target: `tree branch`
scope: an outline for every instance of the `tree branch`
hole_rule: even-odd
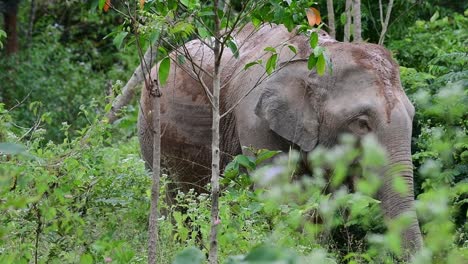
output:
[[[378,44],[381,45],[383,45],[384,44],[385,36],[388,26],[390,18],[394,0],[390,0],[387,9],[385,20],[386,21],[382,22],[382,32],[381,32]],[[382,14],[383,10],[382,12],[383,9],[380,2],[379,3],[380,11]]]
[[[157,57],[158,51],[157,47],[153,43],[147,50],[144,55],[142,60],[139,65],[134,71],[130,79],[123,88],[121,93],[113,101],[111,109],[107,116],[110,124],[116,121],[118,117],[117,115],[120,110],[125,106],[129,104],[133,97],[137,88],[137,85],[143,81],[145,65],[151,64],[153,60]]]

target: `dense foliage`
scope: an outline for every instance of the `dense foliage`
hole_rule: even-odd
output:
[[[147,222],[150,194],[150,179],[139,156],[139,149],[135,134],[136,111],[130,106],[127,115],[112,126],[101,120],[106,102],[106,82],[110,79],[116,90],[135,60],[123,52],[116,52],[110,39],[103,45],[101,38],[115,28],[109,19],[104,26],[98,14],[74,1],[67,1],[38,20],[33,40],[28,50],[13,57],[1,58],[0,71],[0,189],[0,263],[146,263]],[[371,169],[385,161],[382,152],[371,138],[365,138],[362,148],[356,148],[353,139],[345,137],[342,145],[330,150],[317,149],[308,158],[315,168],[313,177],[306,177],[290,182],[290,174],[298,155],[282,156],[275,151],[253,150],[255,159],[240,155],[224,171],[223,192],[220,203],[220,257],[227,263],[270,263],[274,261],[293,263],[395,263],[401,251],[398,233],[407,222],[404,216],[392,222],[384,222],[377,201],[372,196],[379,181]],[[413,263],[463,263],[468,261],[468,139],[466,135],[468,127],[467,14],[454,13],[449,4],[430,9],[432,16],[422,15],[403,32],[390,32],[390,37],[387,45],[399,62],[403,86],[417,109],[413,133],[413,147],[418,213],[425,239],[425,248],[414,258]],[[208,245],[210,214],[209,196],[192,193],[178,194],[178,208],[171,208],[162,201],[162,210],[167,214],[160,219],[159,256],[161,263],[199,263],[204,260]],[[347,173],[355,168],[351,163],[358,154],[363,156],[360,168],[365,172],[354,193],[341,186]],[[62,12],[95,28],[82,32],[71,21],[67,30],[52,24]],[[94,42],[79,42],[83,34],[96,34]],[[324,177],[324,170],[336,168],[329,183]],[[275,157],[275,161],[269,166],[257,169],[265,160]],[[290,16],[271,13],[271,19],[285,19]],[[406,191],[397,179],[393,186],[400,192]],[[329,184],[335,192],[332,196],[322,190]],[[367,21],[363,27],[372,28],[372,21]],[[407,7],[403,2],[396,1],[403,9]],[[167,183],[171,178],[166,175],[162,182]],[[252,190],[252,181],[260,188]],[[260,186],[269,186],[267,191]]]

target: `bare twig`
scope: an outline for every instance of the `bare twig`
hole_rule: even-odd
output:
[[[386,15],[384,23],[382,20],[382,32],[381,32],[378,44],[381,45],[383,45],[384,44],[385,36],[388,26],[394,1],[392,0],[390,0],[388,5]],[[381,19],[383,19],[382,16],[383,8],[380,1],[379,2],[379,6],[381,15]]]
[[[251,92],[262,83],[277,73],[282,69],[291,61],[297,56],[295,54],[294,56],[284,63],[278,68],[274,71],[268,76],[264,76],[266,75],[266,70],[260,77],[254,85],[243,95],[227,110],[221,115],[221,119],[227,115],[235,109]]]
[[[144,75],[143,71],[146,65],[151,63],[154,58],[157,57],[158,51],[157,47],[153,44],[148,48],[143,57],[139,65],[134,71],[130,79],[123,88],[121,93],[113,101],[111,109],[107,116],[111,124],[116,121],[118,116],[117,115],[121,108],[129,104],[133,97],[136,91],[138,86],[143,80]]]
[[[7,111],[10,112],[14,110],[16,108],[23,104],[29,97],[31,93],[31,90],[21,101],[17,101],[17,104],[16,104]]]

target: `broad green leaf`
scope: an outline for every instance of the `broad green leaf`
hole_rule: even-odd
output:
[[[271,158],[280,153],[282,152],[280,151],[273,151],[265,149],[262,149],[259,154],[258,154],[255,162],[257,165],[266,160]]]
[[[176,256],[172,264],[185,264],[189,263],[194,264],[200,264],[205,262],[205,256],[203,252],[199,249],[193,246],[191,247],[186,248],[176,255]]]
[[[170,68],[170,59],[169,57],[165,57],[161,62],[159,66],[158,74],[158,78],[161,86],[165,85],[166,82],[169,74]]]
[[[295,46],[290,44],[289,46],[288,44],[288,48],[295,54],[297,54],[297,50]]]
[[[244,70],[246,70],[251,67],[258,64],[262,64],[262,60],[259,60],[255,61],[248,63],[244,66]]]
[[[198,32],[199,36],[203,39],[209,37],[210,35],[210,34],[206,29],[205,27],[201,26],[199,27],[198,28]]]
[[[253,19],[252,17],[252,23],[254,26],[254,27],[258,29],[262,22],[261,21],[261,20],[254,17]]]
[[[128,32],[124,32],[126,31],[122,32],[121,32],[116,35],[113,41],[114,45],[119,49],[121,48],[123,41],[128,34]]]
[[[322,53],[326,50],[324,48],[320,46],[316,46],[313,50],[314,55],[317,57],[322,54],[324,54]]]
[[[105,4],[106,0],[99,0],[99,7],[98,5],[100,11],[101,10],[102,10]]]
[[[214,12],[210,10],[206,11],[203,11],[198,13],[200,17],[201,16],[207,16],[211,17],[214,16]]]
[[[346,24],[346,14],[344,11],[340,16],[340,21],[342,25]]]
[[[256,164],[250,160],[247,156],[243,155],[238,155],[236,158],[239,164],[246,168],[250,170],[254,170],[256,166]]]
[[[280,259],[281,253],[278,249],[267,246],[262,246],[255,248],[243,259],[248,263],[270,263],[275,262]]]
[[[276,49],[272,47],[267,47],[263,50],[266,51],[268,51],[274,53],[276,53]]]
[[[177,60],[179,64],[184,64],[186,62],[185,57],[184,55],[180,54],[177,55]]]
[[[227,42],[227,44],[233,54],[233,55],[237,60],[239,57],[239,53],[237,45],[233,39],[229,39]]]
[[[326,67],[326,63],[324,57],[324,56],[322,53],[319,57],[318,55],[317,62],[317,72],[320,76],[324,75]]]
[[[80,264],[92,264],[93,262],[93,257],[89,254],[83,254],[80,258]]]
[[[435,22],[439,17],[439,13],[437,10],[431,18],[430,17],[430,22]]]
[[[312,32],[310,36],[310,44],[311,48],[315,49],[317,47],[318,41],[318,33],[316,32]]]
[[[170,33],[175,34],[180,34],[184,37],[186,37],[193,33],[194,33],[195,29],[194,25],[190,23],[182,21],[178,22],[174,25],[174,26],[170,28]]]
[[[181,0],[180,2],[190,10],[192,10],[199,6],[200,4],[198,0]]]
[[[314,68],[317,62],[317,59],[313,53],[309,55],[308,62],[308,69],[311,70]]]
[[[276,68],[277,59],[278,55],[277,54],[273,54],[268,60],[266,64],[266,71],[269,76]]]
[[[26,148],[22,145],[14,143],[4,142],[5,143],[0,143],[0,154],[6,154],[13,155],[22,153],[26,151]]]

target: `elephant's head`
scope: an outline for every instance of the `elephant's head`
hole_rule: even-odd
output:
[[[412,214],[412,225],[402,233],[403,246],[413,252],[422,245],[422,239],[414,207],[413,180],[411,149],[412,120],[414,113],[414,108],[405,94],[401,86],[398,66],[392,59],[388,51],[379,46],[371,44],[336,43],[327,44],[327,53],[332,65],[332,73],[328,72],[323,76],[318,76],[315,71],[308,71],[306,58],[290,62],[266,82],[256,108],[256,114],[268,122],[271,130],[299,147],[304,151],[312,151],[317,145],[330,146],[335,144],[341,133],[350,133],[360,137],[372,132],[387,150],[390,167],[396,164],[404,165],[406,169],[401,174],[407,185],[409,192],[403,196],[392,189],[392,176],[387,172],[389,167],[382,169],[383,184],[378,193],[378,197],[381,201],[385,217],[394,218],[403,213]]]

